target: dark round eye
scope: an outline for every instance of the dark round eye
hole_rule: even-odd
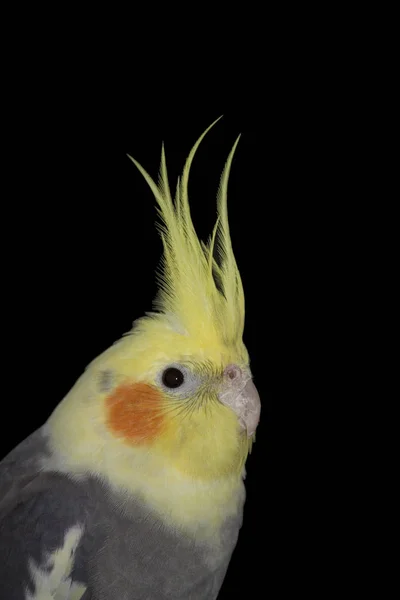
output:
[[[165,370],[162,377],[162,381],[165,386],[169,388],[176,388],[182,385],[184,381],[184,376],[182,372],[178,369],[174,367],[170,367]]]

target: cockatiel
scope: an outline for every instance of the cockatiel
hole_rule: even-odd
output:
[[[260,399],[252,380],[248,354],[242,340],[244,324],[244,292],[232,249],[227,216],[227,183],[238,137],[223,170],[217,199],[218,219],[208,244],[200,243],[191,220],[188,197],[189,172],[197,147],[214,122],[202,135],[189,154],[173,202],[168,183],[165,154],[162,148],[159,182],[155,183],[141,165],[132,160],[147,181],[157,201],[164,252],[160,276],[160,288],[154,311],[135,322],[132,331],[93,361],[43,426],[21,443],[0,464],[0,599],[6,600],[213,600],[218,596],[241,526],[244,501],[244,465],[254,437],[260,414]]]

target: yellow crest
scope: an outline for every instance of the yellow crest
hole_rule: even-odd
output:
[[[198,338],[210,340],[217,339],[227,345],[236,347],[241,344],[244,326],[244,294],[240,275],[233,252],[229,230],[227,206],[227,192],[229,175],[232,161],[240,136],[237,139],[229,155],[222,173],[217,198],[217,221],[207,244],[199,240],[191,218],[188,193],[188,184],[191,165],[195,154],[203,138],[220,117],[209,126],[194,145],[186,161],[182,174],[177,183],[175,199],[172,198],[169,186],[164,148],[162,144],[161,162],[158,185],[135,159],[129,157],[141,172],[151,189],[158,204],[158,211],[161,221],[159,227],[164,249],[164,253],[161,270],[159,274],[160,289],[154,304],[156,310],[174,319],[180,329]],[[213,256],[217,249],[218,260]]]

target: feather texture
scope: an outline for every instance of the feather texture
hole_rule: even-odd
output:
[[[207,133],[219,118],[206,129],[197,141],[190,152],[178,181],[174,201],[171,195],[168,178],[164,145],[162,147],[158,186],[141,165],[133,157],[129,157],[142,174],[153,193],[157,202],[160,219],[159,227],[164,249],[164,254],[159,275],[160,289],[154,304],[157,311],[162,314],[173,315],[178,322],[181,329],[198,338],[207,338],[207,342],[211,342],[215,339],[231,347],[241,347],[244,324],[244,294],[240,275],[233,252],[228,223],[227,194],[229,175],[233,158],[240,136],[237,139],[229,155],[221,177],[217,200],[217,221],[207,245],[199,241],[191,218],[188,189],[190,170],[196,152],[201,142]],[[214,247],[218,248],[217,260],[214,256]]]

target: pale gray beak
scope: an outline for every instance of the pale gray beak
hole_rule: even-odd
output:
[[[248,437],[251,437],[255,432],[260,418],[261,406],[259,394],[251,378],[251,374],[247,371],[243,371],[236,365],[229,365],[224,372],[224,379],[218,394],[219,400],[225,405],[229,407],[236,413],[241,428],[246,431]]]

